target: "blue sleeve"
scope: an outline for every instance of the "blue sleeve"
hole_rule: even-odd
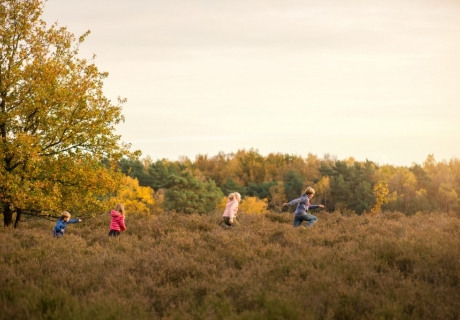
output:
[[[54,232],[60,232],[61,228],[60,227],[59,221],[55,226],[54,228]]]
[[[63,235],[63,233],[62,229],[66,227],[65,226],[61,221],[62,220],[58,220],[58,223],[57,221],[55,228],[54,226],[53,234],[54,236],[58,236],[59,237]]]
[[[298,203],[301,199],[302,198],[299,198],[295,199],[289,202],[288,205],[292,205]]]
[[[315,209],[319,208],[319,205],[311,205],[307,208],[310,209]]]
[[[69,224],[75,223],[78,223],[80,221],[77,219],[72,219],[67,222]]]

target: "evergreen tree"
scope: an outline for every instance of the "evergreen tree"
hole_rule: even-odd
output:
[[[221,188],[222,191],[224,195],[227,195],[233,192],[237,192],[241,194],[241,195],[243,198],[246,194],[246,189],[245,187],[240,185],[232,178],[228,178],[224,184]]]
[[[260,184],[254,183],[250,183],[246,189],[246,194],[247,196],[256,197],[260,199],[264,199],[269,197],[270,193],[270,188],[275,185],[276,185],[276,182],[265,182]]]
[[[372,185],[367,181],[362,181],[358,186],[355,193],[356,195],[357,203],[354,209],[355,213],[361,214],[365,211],[370,211],[371,208],[375,202],[375,198],[373,192]]]
[[[284,174],[283,179],[284,188],[287,199],[291,200],[297,198],[302,194],[304,187],[303,177],[300,174],[300,173],[294,170],[290,170]]]
[[[139,186],[147,187],[146,186],[153,188],[154,183],[153,178],[149,173],[141,161],[137,159],[124,159],[126,158],[120,160],[119,165],[122,172],[130,177],[138,180]]]

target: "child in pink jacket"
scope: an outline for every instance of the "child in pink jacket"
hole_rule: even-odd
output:
[[[241,199],[241,195],[239,193],[235,192],[236,193],[232,193],[228,196],[229,200],[227,204],[224,212],[223,215],[224,224],[227,226],[233,226],[237,224],[236,217],[238,209],[238,206]]]
[[[125,214],[124,205],[120,203],[116,206],[115,210],[111,210],[111,219],[109,235],[115,237],[119,236],[120,232],[126,230],[126,227],[124,221],[125,217]]]

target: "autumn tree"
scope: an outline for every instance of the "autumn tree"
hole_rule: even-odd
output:
[[[269,188],[270,194],[268,198],[269,200],[269,206],[272,208],[276,208],[280,209],[282,206],[282,204],[288,201],[284,191],[284,185],[282,181],[279,181],[274,185]]]
[[[417,181],[415,176],[408,168],[404,167],[398,167],[388,181],[388,186],[391,193],[396,193],[397,196],[394,201],[389,202],[389,208],[396,210],[400,210],[407,214],[411,214],[415,213],[414,202],[416,198]]]
[[[244,212],[250,214],[261,214],[265,213],[267,209],[268,203],[267,199],[260,199],[256,197],[246,197],[242,202],[240,206],[242,212]]]
[[[305,162],[305,185],[309,186],[313,185],[315,181],[318,181],[320,176],[319,169],[320,165],[320,161],[318,157],[310,153],[306,157]]]
[[[457,211],[459,207],[460,201],[458,196],[460,193],[460,181],[459,174],[460,168],[458,159],[453,159],[448,162],[444,160],[439,162],[435,160],[433,155],[429,155],[424,164],[424,170],[428,173],[431,178],[432,183],[431,188],[427,189],[429,196],[429,198],[436,202],[438,208],[444,212]]]
[[[194,173],[194,177],[198,175],[196,171],[197,170],[205,177],[214,180],[219,187],[220,187],[226,182],[228,178],[235,178],[235,169],[234,171],[235,164],[238,165],[232,154],[226,154],[220,151],[216,156],[212,157],[208,157],[207,155],[197,155],[194,162],[191,166]]]
[[[110,199],[112,206],[110,207],[115,207],[116,203],[123,203],[130,213],[138,214],[140,215],[144,214],[144,215],[152,213],[155,202],[154,197],[154,190],[149,187],[140,186],[138,180],[127,175],[124,179],[124,183],[117,192],[115,196]]]
[[[284,155],[280,153],[271,153],[266,157],[265,162],[265,169],[266,173],[265,176],[266,180],[271,181],[281,181],[282,179],[281,169],[285,167],[287,163],[286,159],[288,155]]]
[[[78,58],[79,47],[88,35],[89,31],[78,39],[66,29],[54,24],[49,28],[42,19],[44,0],[3,0],[0,5],[0,178],[2,182],[0,188],[0,209],[6,226],[10,226],[16,213],[16,225],[23,213],[38,215],[55,215],[64,210],[76,212],[83,217],[106,209],[106,202],[116,189],[122,175],[101,164],[102,159],[116,160],[129,153],[129,146],[120,142],[120,136],[114,134],[115,126],[124,120],[120,109],[125,100],[119,99],[115,105],[103,95],[103,81],[109,74],[99,71],[92,60]]]
[[[371,208],[370,213],[374,215],[380,213],[382,206],[389,201],[388,197],[389,191],[388,186],[385,182],[379,182],[374,185],[373,189],[373,193],[375,198],[375,203],[373,207]]]
[[[319,199],[318,201],[323,204],[328,208],[330,201],[331,196],[331,192],[330,177],[328,176],[324,176],[314,185],[315,193],[317,199]]]
[[[243,150],[239,150],[235,156],[238,161],[240,168],[241,172],[240,177],[246,187],[251,182],[258,184],[265,181],[265,171],[264,164],[265,160],[263,156],[259,154],[258,150],[250,149],[249,151]]]

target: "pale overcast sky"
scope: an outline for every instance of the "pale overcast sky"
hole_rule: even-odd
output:
[[[114,101],[119,96],[129,99],[123,110],[127,121],[117,129],[123,140],[153,159],[178,160],[181,155],[194,160],[197,154],[217,155],[220,150],[226,153],[253,148],[263,155],[280,152],[306,157],[309,152],[322,158],[325,153],[341,159],[352,157],[360,161],[367,159],[378,163],[409,166],[413,163],[422,163],[430,153],[439,161],[460,157],[460,0],[386,0],[305,0],[301,1],[239,0],[48,0],[43,18],[50,24],[56,21],[78,37],[88,29],[92,32],[81,48],[79,56],[88,58],[95,54],[97,68],[110,74],[105,83],[105,95]]]

